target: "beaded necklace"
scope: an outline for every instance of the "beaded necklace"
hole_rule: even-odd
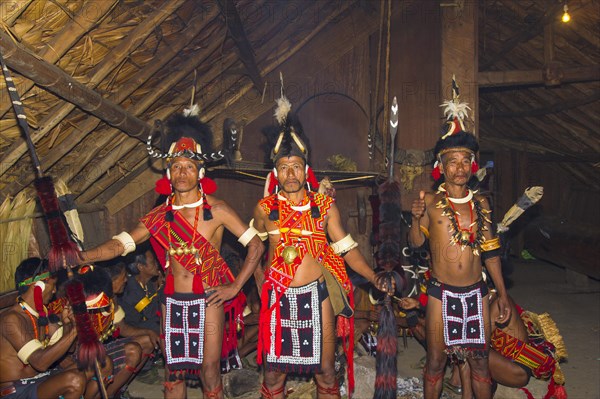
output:
[[[37,326],[37,319],[39,316],[38,312],[31,308],[20,296],[16,299],[18,303],[22,309],[29,318],[31,322],[34,332],[35,339],[40,340],[40,335]],[[49,330],[49,326],[46,324],[44,331],[44,337],[47,338]]]
[[[485,214],[490,212],[483,209],[479,201],[473,201],[473,193],[470,189],[467,196],[468,200],[458,199],[450,197],[444,188],[440,187],[440,191],[444,193],[444,197],[436,204],[436,208],[442,209],[442,216],[448,217],[451,223],[450,236],[450,243],[453,245],[460,245],[463,251],[467,246],[471,248],[474,255],[478,256],[481,246],[486,239],[482,233],[487,230],[485,222],[492,223]],[[459,220],[459,214],[456,210],[453,203],[469,203],[470,223],[467,229],[461,228]],[[477,231],[473,233],[473,226],[477,225]],[[473,218],[473,211],[475,211],[476,219]]]
[[[199,257],[198,249],[193,245],[196,240],[197,232],[200,210],[200,205],[195,208],[194,226],[193,224],[192,240],[191,243],[186,242],[176,233],[171,229],[171,222],[167,220],[167,227],[169,243],[169,247],[168,251],[169,255],[176,255],[191,254],[195,255],[195,260],[196,264],[200,265],[201,261]],[[171,238],[175,238],[179,245],[176,249]]]

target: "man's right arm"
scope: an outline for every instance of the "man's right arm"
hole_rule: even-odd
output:
[[[110,260],[119,256],[123,256],[135,250],[136,245],[145,241],[151,236],[144,224],[140,223],[129,233],[123,232],[102,244],[94,248],[81,253],[82,264]]]
[[[63,333],[61,338],[55,343],[44,348],[41,342],[28,332],[31,327],[26,324],[22,318],[15,314],[8,314],[2,323],[5,328],[3,335],[16,351],[19,358],[23,364],[28,364],[39,372],[43,372],[47,370],[67,352],[76,338],[77,334],[74,323],[68,323],[63,326]]]
[[[429,218],[426,209],[426,201],[425,199],[426,195],[424,191],[420,191],[419,198],[413,201],[411,209],[412,221],[408,237],[410,246],[413,248],[418,248],[423,245],[428,237]]]

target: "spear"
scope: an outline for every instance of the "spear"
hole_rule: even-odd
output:
[[[379,326],[377,338],[376,373],[374,399],[396,399],[397,383],[397,324],[391,301],[396,291],[401,290],[403,285],[403,278],[395,271],[400,265],[400,247],[399,243],[400,231],[400,186],[393,176],[395,140],[398,126],[398,104],[395,96],[392,102],[390,119],[389,123],[390,129],[391,144],[389,160],[389,178],[378,187],[380,202],[379,246],[377,256],[378,266],[383,270],[376,274],[380,286],[384,286],[387,292],[379,318]]]
[[[47,222],[51,243],[51,248],[48,254],[49,271],[55,272],[62,268],[66,268],[70,279],[72,276],[71,266],[78,265],[79,255],[75,243],[69,239],[69,234],[64,223],[53,181],[50,176],[44,176],[39,159],[32,141],[27,120],[19,94],[9,71],[0,52],[0,62],[13,108],[16,115],[18,124],[24,136],[35,169],[36,177],[34,184]],[[104,347],[95,336],[95,332],[85,306],[85,298],[82,285],[72,280],[66,284],[67,296],[72,305],[75,316],[79,342],[78,363],[81,368],[95,369],[103,398],[107,398],[106,389],[103,382],[99,364],[104,362],[106,354]]]

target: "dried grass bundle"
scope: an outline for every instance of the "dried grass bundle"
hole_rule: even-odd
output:
[[[33,220],[30,216],[32,215],[35,209],[35,202],[32,198],[28,198],[23,190],[15,198],[7,197],[0,207],[0,240],[1,252],[3,257],[0,272],[0,293],[14,289],[14,273],[19,263],[27,257],[29,242]],[[4,222],[7,220],[13,220],[9,222]]]

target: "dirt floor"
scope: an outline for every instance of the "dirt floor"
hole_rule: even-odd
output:
[[[507,278],[509,293],[521,307],[536,313],[548,312],[556,323],[565,342],[569,357],[561,366],[566,378],[566,387],[569,399],[600,399],[600,282],[541,261],[513,260],[511,264],[513,271]],[[422,397],[420,382],[417,378],[421,377],[421,370],[416,366],[424,355],[424,350],[410,337],[407,348],[403,347],[401,338],[399,342],[398,369],[399,384],[403,384],[415,392],[397,396],[404,398],[416,399]],[[359,366],[356,373],[357,385],[356,399],[371,399],[372,393],[373,375],[369,369],[374,367],[374,358],[365,356],[355,361]],[[162,397],[162,385],[158,381],[154,384],[145,384],[134,380],[128,392],[132,397],[150,399]],[[499,386],[495,399],[526,399],[524,392]],[[546,392],[547,383],[533,379],[528,387],[536,399],[542,399]],[[289,396],[295,398],[314,398],[314,387],[306,387],[296,386],[296,393]],[[203,398],[200,389],[189,389],[188,398]],[[249,393],[239,398],[257,398],[259,393]],[[455,399],[459,397],[446,393],[443,398]],[[227,380],[231,377],[231,373],[226,378],[226,392]]]

